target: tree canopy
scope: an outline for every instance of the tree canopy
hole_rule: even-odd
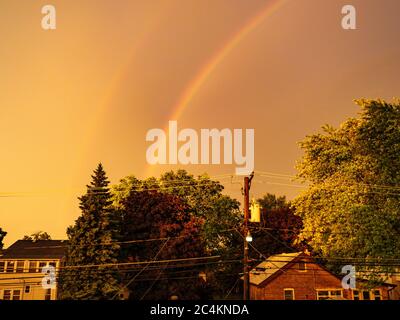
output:
[[[38,231],[28,236],[29,235],[25,235],[23,238],[23,240],[35,240],[33,241],[42,240],[51,240],[51,235],[46,232],[42,231]]]
[[[112,188],[113,198],[113,205],[123,215],[127,203],[123,200],[130,196],[131,191],[156,191],[159,193],[179,198],[181,203],[185,205],[185,211],[186,215],[194,218],[197,222],[198,234],[205,255],[220,255],[227,259],[232,259],[238,252],[242,252],[242,241],[240,236],[235,230],[239,228],[242,220],[239,202],[222,193],[224,188],[219,182],[211,179],[206,174],[195,177],[184,170],[166,172],[159,178],[150,178],[146,180],[140,180],[133,176],[129,176],[121,180],[120,183]],[[207,272],[209,281],[212,281],[217,295],[224,294],[231,288],[237,277],[231,275],[238,270],[235,266],[228,264],[223,264],[219,265],[213,265],[204,271]],[[218,273],[221,277],[215,277]],[[240,267],[240,263],[236,263]]]
[[[399,102],[388,103],[381,100],[356,100],[361,109],[358,117],[349,119],[337,128],[325,125],[322,133],[310,135],[300,144],[305,154],[298,164],[299,178],[310,183],[308,189],[292,201],[296,212],[303,220],[304,227],[300,236],[307,240],[312,247],[326,257],[363,258],[381,262],[374,266],[374,270],[382,269],[385,259],[400,258],[400,116],[400,107]]]
[[[4,237],[7,235],[7,232],[6,232],[2,230],[4,229],[0,228],[0,249],[2,249],[4,245],[3,242]]]
[[[67,231],[69,241],[66,257],[66,269],[60,273],[61,278],[60,283],[61,297],[65,299],[102,299],[111,298],[120,290],[117,274],[115,269],[109,266],[97,266],[104,264],[112,264],[117,262],[119,251],[119,245],[115,242],[117,230],[113,220],[113,211],[111,207],[111,195],[108,188],[109,182],[102,165],[100,163],[93,174],[91,183],[87,186],[87,190],[86,194],[80,197],[80,207],[82,214],[77,219],[74,226],[70,226]],[[79,268],[74,268],[74,266],[84,266]],[[90,265],[95,265],[92,267],[87,267]]]
[[[285,209],[289,207],[290,205],[285,196],[277,196],[273,194],[267,193],[261,198],[257,199],[257,201],[263,210],[266,211],[274,210],[279,209]]]
[[[240,209],[240,203],[236,200],[222,193],[224,186],[217,181],[211,180],[206,174],[195,177],[184,170],[166,172],[158,179],[153,177],[146,180],[140,180],[133,176],[129,176],[121,180],[119,184],[112,187],[113,199],[113,206],[118,209],[123,209],[123,199],[127,197],[131,190],[156,190],[162,193],[171,194],[180,197],[184,203],[188,206],[188,213],[203,220],[201,231],[203,239],[205,239],[207,252],[214,254],[218,254],[227,249],[232,239],[232,232],[226,232],[226,231],[238,226],[241,220]]]
[[[257,201],[260,205],[261,209],[261,219],[260,223],[253,223],[250,225],[253,238],[253,245],[257,250],[250,250],[250,255],[254,258],[262,259],[269,256],[285,252],[292,252],[301,250],[305,248],[298,240],[298,236],[302,227],[302,222],[300,217],[295,215],[293,210],[290,207],[290,203],[287,201],[285,196],[278,196],[268,193],[261,198],[257,199]]]
[[[121,261],[141,262],[145,261],[182,259],[186,258],[201,257],[205,255],[204,246],[200,233],[202,220],[190,215],[189,208],[179,197],[173,195],[152,190],[137,191],[132,190],[128,197],[123,200],[123,208],[120,224],[121,240],[128,242],[121,247]],[[188,262],[184,262],[185,268],[181,267],[182,263],[173,262],[154,265],[143,266],[125,273],[125,281],[128,285],[131,299],[167,299],[174,295],[182,299],[202,298],[203,288],[199,273],[202,268]],[[179,275],[185,277],[185,281],[174,279]],[[153,279],[153,281],[143,281],[143,279]]]

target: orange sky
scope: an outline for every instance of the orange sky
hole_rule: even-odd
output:
[[[172,167],[166,166],[147,167],[145,133],[152,128],[164,128],[170,120],[178,120],[179,128],[255,128],[255,170],[291,175],[295,173],[294,164],[301,154],[297,144],[305,135],[316,131],[325,123],[337,124],[358,111],[351,100],[361,97],[390,99],[399,95],[400,45],[398,41],[400,4],[397,0],[352,0],[358,11],[358,31],[346,31],[341,28],[341,7],[349,2],[336,0],[192,0],[113,1],[107,0],[62,1],[24,1],[0,0],[0,137],[3,152],[0,161],[0,225],[8,234],[5,240],[7,245],[26,234],[41,230],[47,231],[55,238],[64,238],[66,229],[79,215],[77,196],[82,193],[93,169],[99,161],[103,162],[112,183],[131,173],[141,177],[156,175]],[[252,186],[253,195],[260,196],[267,191],[294,197],[299,189],[290,180],[269,179],[264,177]],[[52,3],[57,8],[57,29],[52,31],[41,30],[41,6]],[[234,166],[204,166],[183,167],[194,173],[208,172],[212,175],[234,173]],[[239,197],[240,185],[227,183],[227,192]],[[176,108],[184,100],[179,119],[174,119]],[[246,29],[256,18],[258,22]],[[188,91],[191,99],[184,99]]]

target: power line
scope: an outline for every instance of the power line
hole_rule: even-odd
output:
[[[174,277],[160,278],[160,277],[148,279],[143,279],[136,277],[135,281],[153,281],[157,280],[161,281],[165,280],[191,278],[198,278],[198,275],[194,277]],[[32,277],[5,278],[1,280],[11,280],[13,279],[18,280],[22,279],[22,283],[19,281],[19,285],[26,284],[30,283],[25,280],[30,279],[39,278],[41,279],[45,276],[30,276]],[[273,260],[268,259],[264,260],[252,260],[253,262],[258,261],[262,261],[271,262],[274,266],[274,263],[281,262],[288,264],[292,263],[292,261],[284,260],[279,260],[275,259]],[[358,270],[357,273],[363,273],[370,274],[377,273],[382,274],[383,271],[381,271],[374,269],[376,270]],[[386,267],[384,266],[400,267],[400,265],[388,265],[366,264],[361,266],[374,267]],[[16,282],[10,282],[6,283],[0,280],[1,285],[18,285],[18,283]],[[107,272],[113,272],[115,271],[103,270],[91,270],[92,273],[94,271],[103,274]],[[308,268],[307,271],[320,272],[325,272],[324,270]],[[302,261],[303,263],[308,264],[313,264],[320,265],[313,261]],[[294,268],[292,265],[291,269],[285,270],[285,272],[290,272],[290,270],[300,270],[300,267]],[[391,275],[400,274],[400,272],[396,271],[391,271],[390,273]],[[296,276],[307,276],[307,274],[301,274],[296,273]],[[312,259],[315,257],[302,257],[302,259]],[[284,271],[283,269],[275,265],[276,269]],[[118,272],[124,271],[128,272],[133,270],[119,270]],[[265,272],[259,271],[254,271],[257,273],[262,274]],[[219,263],[228,262],[228,261],[220,261],[214,263]],[[229,261],[233,263],[236,262],[240,262],[240,260],[235,261]],[[360,266],[359,264],[352,264],[356,266]],[[280,255],[281,258],[285,255]],[[266,272],[267,275],[271,273]],[[148,270],[152,272],[152,269]],[[38,283],[37,281],[33,283]],[[74,272],[76,273],[78,270]]]
[[[243,261],[241,260],[223,260],[225,261],[207,262],[203,262],[191,264],[181,265],[171,265],[167,263],[166,266],[158,267],[154,267],[150,266],[145,269],[151,271],[156,271],[170,269],[177,269],[180,271],[168,271],[168,273],[172,273],[193,272],[193,270],[179,270],[185,268],[191,268],[196,269],[201,266],[204,266],[214,264],[235,264]],[[115,270],[105,269],[92,269],[87,272],[91,274],[119,273],[123,274],[142,270],[142,267],[135,267],[136,268],[113,269]],[[47,273],[36,272],[35,275],[19,277],[8,277],[0,279],[0,283],[4,280],[20,280],[24,281],[26,279],[42,279]],[[66,275],[71,276],[76,276],[86,272],[86,271],[78,270],[71,270],[66,273]],[[60,272],[60,268],[56,268],[56,276],[59,276]]]
[[[85,247],[98,246],[102,246],[118,244],[125,244],[140,243],[156,241],[163,241],[167,239],[173,240],[171,239],[187,238],[190,236],[186,235],[181,235],[183,236],[167,237],[157,238],[143,239],[139,239],[123,241],[111,241],[98,243],[82,244],[77,244],[73,245],[67,244],[68,245],[46,246],[28,247],[24,247],[22,248],[26,250],[45,249],[64,248]],[[224,230],[218,231],[222,233],[231,231],[234,229],[228,229]],[[62,240],[65,241],[69,241],[67,240]]]
[[[296,180],[300,178],[299,177],[294,175],[283,174],[267,172],[257,171],[256,170],[255,174],[261,177],[273,178],[282,179]],[[362,186],[376,188],[380,189],[399,191],[400,193],[400,186],[392,185],[387,185],[371,184],[360,182],[355,182],[348,185],[349,186]],[[261,183],[274,184],[287,186],[304,187],[311,187],[314,185],[296,185],[284,184],[268,182],[258,182]],[[397,195],[397,193],[394,194]]]
[[[238,177],[233,174],[222,174],[220,175],[200,177],[202,176],[195,177],[169,180],[161,181],[158,178],[154,181],[155,187],[147,187],[145,183],[152,183],[145,180],[138,180],[138,183],[128,188],[128,190],[139,191],[150,191],[167,190],[180,187],[182,188],[191,187],[195,187],[209,184],[213,185],[220,184],[223,186],[220,181],[212,180],[216,179],[222,180],[227,179],[231,179],[231,183],[233,183],[233,178]],[[294,180],[299,178],[295,175],[258,171],[254,171],[257,176],[262,177]],[[42,191],[20,191],[0,192],[0,197],[8,197],[29,196],[33,194],[45,194],[49,192],[49,190]],[[395,191],[400,191],[400,186],[387,185],[369,184],[359,182],[355,182],[349,186],[355,185]],[[312,187],[312,185],[305,185],[289,184],[273,182],[258,181],[257,183],[261,183],[294,187],[302,188],[307,187]],[[105,193],[112,193],[112,191],[120,191],[117,189],[118,183],[110,186]],[[63,191],[72,189],[51,189],[51,191],[63,192]],[[80,192],[84,193],[85,191],[79,187]],[[92,190],[96,191],[93,187],[85,190]],[[173,186],[162,186],[171,184]],[[101,194],[101,192],[94,192],[97,194]],[[393,195],[398,195],[397,193],[393,193]],[[390,194],[389,192],[384,194]],[[74,189],[78,190],[78,188]]]
[[[331,235],[352,235],[357,234],[357,231],[353,232],[337,231],[331,231],[311,230],[303,230],[300,228],[275,228],[263,227],[251,226],[251,228],[257,231],[258,230],[279,231],[292,232],[301,234],[302,233],[322,234]],[[369,233],[371,234],[375,232],[372,230],[362,230],[363,233]]]
[[[287,274],[294,274],[297,276],[310,276],[309,274],[305,273],[294,272],[298,270],[304,271],[304,270],[297,267],[292,266],[286,270],[284,270],[285,266],[280,267],[276,266],[274,270],[274,268],[269,269],[274,272],[270,272],[258,270],[257,271],[256,267],[253,268],[252,273],[261,274],[271,274],[277,271],[283,271]],[[15,282],[4,282],[4,280],[21,280],[21,278],[13,278],[1,279],[0,282],[1,285],[10,284],[26,284],[30,283],[24,280],[27,279],[43,279],[44,276],[30,276],[32,277],[27,277],[22,281],[18,282],[14,281]],[[381,275],[385,272],[378,270],[357,270],[356,273],[361,274],[367,274],[372,275],[374,274]],[[305,271],[311,271],[315,273],[325,273],[326,271],[322,269],[318,268],[310,268],[308,267]],[[272,262],[281,262],[287,264],[293,263],[293,261],[283,260],[275,260]],[[214,275],[217,276],[235,275],[239,275],[242,273],[229,273],[221,275]],[[400,274],[400,271],[391,271],[388,275],[395,275]],[[315,262],[307,262],[301,261],[306,264],[311,264],[319,266],[319,264]],[[159,278],[157,277],[149,279],[147,280],[159,280]],[[168,277],[164,280],[173,279],[177,279],[173,277]],[[142,278],[135,277],[135,281],[141,280]],[[60,275],[56,275],[56,278],[60,278]],[[39,282],[29,282],[32,283],[41,283]],[[200,276],[196,275],[195,277],[197,278]],[[101,273],[107,273],[106,272]]]
[[[224,180],[233,178],[233,174],[220,174],[222,175],[208,176],[200,176],[187,179],[184,178],[180,179],[174,179],[161,181],[156,178],[153,187],[148,188],[146,184],[151,182],[144,180],[139,180],[131,186],[128,185],[128,191],[148,191],[167,190],[172,188],[185,187],[195,187],[207,185],[219,185],[224,186],[217,180],[212,180],[215,179]],[[118,191],[118,183],[105,188],[100,188],[90,187],[85,189],[83,188],[74,188],[64,189],[56,188],[38,191],[0,191],[0,197],[9,197],[28,196],[38,194],[44,194],[61,192],[75,190],[79,190],[79,193],[84,193],[88,191],[95,191],[94,194],[106,194]],[[172,187],[167,185],[172,184]],[[104,193],[99,191],[104,190]],[[50,192],[55,191],[57,192]]]
[[[151,262],[149,262],[146,266],[139,271],[133,278],[129,280],[127,284],[122,287],[121,290],[122,292],[123,288],[127,288],[144,270],[149,266]],[[158,256],[164,248],[168,242],[169,240],[168,238],[161,247],[154,257],[152,262],[156,261],[156,260]],[[114,300],[118,294],[117,292],[112,298],[111,300]]]
[[[129,262],[117,263],[95,264],[87,265],[67,266],[63,268],[66,269],[73,269],[86,268],[101,267],[120,266],[139,265],[148,264],[146,263],[157,264],[161,263],[174,262],[195,261],[203,259],[213,259],[221,257],[219,256],[207,256],[203,257],[195,257],[191,258],[173,259],[165,260],[145,261]]]
[[[55,246],[51,246],[29,247],[25,247],[23,248],[27,250],[42,249],[65,248],[76,247],[83,247],[98,246],[102,246],[118,244],[126,244],[139,243],[157,241],[162,241],[168,239],[175,239],[187,237],[188,236],[177,236],[175,237],[166,237],[160,238],[142,239],[135,240],[121,241],[112,241],[99,243],[83,244],[71,245]]]

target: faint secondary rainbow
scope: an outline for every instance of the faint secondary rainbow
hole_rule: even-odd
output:
[[[126,61],[122,62],[110,79],[109,84],[105,91],[103,103],[100,104],[96,112],[94,112],[89,123],[87,125],[86,133],[82,138],[78,151],[79,156],[76,161],[76,174],[80,173],[84,165],[90,151],[90,146],[95,140],[96,134],[98,133],[106,118],[107,113],[110,109],[112,102],[115,97],[117,92],[127,73],[127,70],[131,70],[136,54],[151,33],[156,31],[162,21],[162,18],[164,14],[169,12],[177,2],[177,0],[158,0],[157,10],[154,10],[152,14],[146,17],[146,24],[141,32],[134,38],[134,43],[130,49],[131,51],[129,57]],[[75,176],[71,177],[72,182],[76,180]]]
[[[230,38],[217,50],[188,84],[184,90],[175,106],[173,107],[171,115],[169,116],[169,120],[178,120],[190,102],[211,74],[238,44],[251,32],[265,20],[265,19],[273,14],[283,6],[288,0],[272,0],[259,12],[251,18]],[[147,176],[151,175],[151,172],[154,165],[148,165]],[[168,131],[168,123],[165,128],[165,131]]]

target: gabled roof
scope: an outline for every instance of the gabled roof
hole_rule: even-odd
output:
[[[5,250],[3,250],[3,254],[0,258],[3,259],[60,259],[64,257],[66,252],[67,240],[36,240],[38,241],[30,240],[18,240],[13,244]]]
[[[271,277],[280,270],[281,270],[290,263],[303,254],[302,252],[297,252],[295,253],[284,253],[271,256],[267,260],[262,262],[250,271],[250,283],[255,285],[259,285]]]
[[[285,268],[290,267],[289,265],[298,261],[302,257],[309,262],[315,260],[307,254],[303,252],[297,252],[295,253],[284,253],[271,256],[265,261],[262,262],[252,269],[249,273],[250,283],[258,286],[268,280],[269,281],[273,279],[276,274],[280,271],[284,272]],[[396,287],[396,284],[383,283],[378,286]],[[320,268],[331,274],[336,277],[338,277],[323,266],[318,264]],[[360,278],[357,278],[357,282],[367,282],[368,280]],[[243,277],[240,278],[243,280]]]

